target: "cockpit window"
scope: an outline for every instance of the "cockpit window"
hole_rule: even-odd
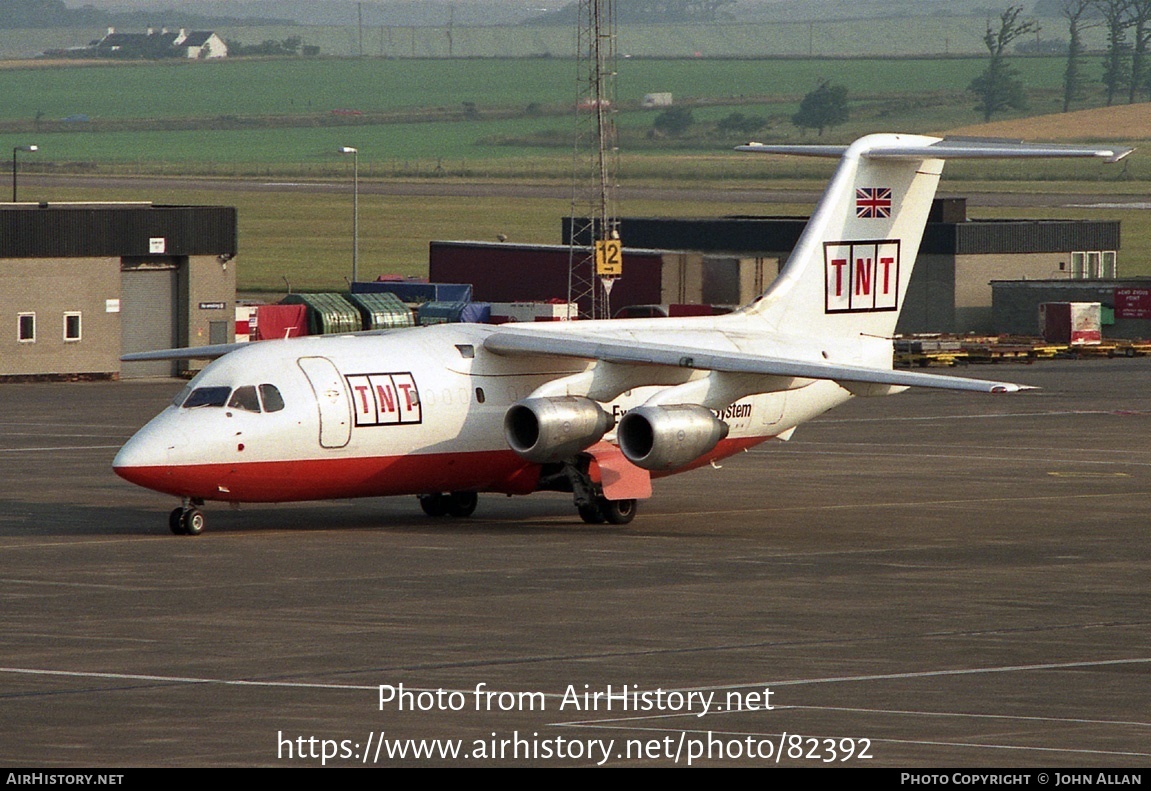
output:
[[[191,408],[208,406],[213,407],[224,407],[231,392],[231,387],[201,387],[193,390],[183,404],[183,408]]]
[[[236,389],[228,402],[228,407],[251,412],[260,412],[260,406],[255,386],[243,386]]]
[[[283,409],[285,405],[279,390],[273,384],[262,384],[258,387],[265,411],[270,413],[279,411]]]
[[[181,406],[192,390],[191,385],[187,385],[173,398],[172,405],[177,407]]]
[[[234,389],[225,386],[192,388],[187,387],[173,400],[173,404],[186,408],[205,407],[224,407],[257,413],[261,412],[261,401],[265,412],[277,412],[285,409],[285,403],[278,389],[275,385],[265,383],[258,386],[242,386]]]

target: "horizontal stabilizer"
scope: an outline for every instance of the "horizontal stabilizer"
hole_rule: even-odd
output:
[[[665,344],[628,342],[575,333],[547,333],[516,330],[504,330],[492,334],[483,342],[486,350],[499,354],[537,354],[563,356],[622,364],[640,364],[669,366],[709,371],[830,380],[842,382],[921,387],[994,393],[1013,392],[1032,388],[1024,385],[916,372],[767,357],[748,353],[728,351],[707,351],[694,347]]]
[[[800,144],[784,145],[772,145],[753,142],[736,147],[737,151],[783,155],[804,156],[840,159],[847,150],[848,146],[838,145],[804,145]]]
[[[881,145],[861,151],[861,157],[880,160],[1039,158],[1095,158],[1115,163],[1135,150],[1128,147],[1039,144],[1011,140],[971,138],[946,138],[930,144],[913,143],[909,145]],[[811,145],[773,145],[750,143],[735,149],[746,152],[837,158],[847,152],[847,146]]]

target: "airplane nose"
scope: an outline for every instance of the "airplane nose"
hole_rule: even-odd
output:
[[[117,475],[133,483],[150,489],[163,490],[172,470],[170,458],[172,450],[186,444],[183,433],[171,426],[162,425],[165,421],[157,419],[147,425],[138,432],[119,450],[113,461],[113,468]]]

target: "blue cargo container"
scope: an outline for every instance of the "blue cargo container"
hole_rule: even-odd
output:
[[[491,317],[491,303],[485,302],[471,302],[466,304],[460,315],[460,321],[470,323],[490,323]]]
[[[415,304],[429,302],[471,302],[473,288],[471,284],[427,283],[400,281],[367,281],[351,283],[351,293],[393,293],[407,304]]]
[[[444,323],[455,323],[461,321],[461,315],[469,303],[461,302],[429,302],[420,306],[418,310],[418,321],[421,326]]]

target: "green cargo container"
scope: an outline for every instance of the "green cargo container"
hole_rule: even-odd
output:
[[[303,304],[307,306],[309,331],[312,335],[325,334],[334,334],[359,331],[363,329],[360,310],[339,294],[331,293],[305,293],[303,294],[291,294],[282,299],[280,304]]]
[[[395,294],[383,292],[379,293],[349,293],[345,298],[359,309],[363,328],[368,330],[387,329],[413,326],[415,323],[412,311]]]

